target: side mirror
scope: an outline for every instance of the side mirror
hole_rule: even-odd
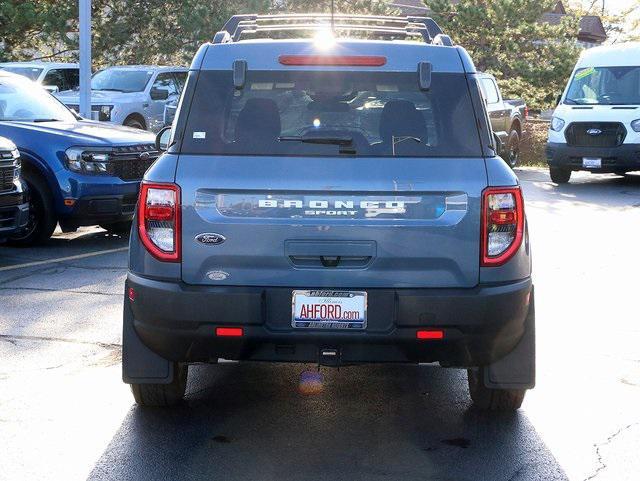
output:
[[[52,94],[57,93],[60,91],[59,87],[54,85],[43,85],[43,88]]]
[[[562,94],[558,94],[556,98],[556,105],[557,107],[560,103],[562,98]]]
[[[501,155],[504,151],[504,144],[501,139],[497,134],[493,133],[495,149],[495,151],[497,155]]]
[[[156,137],[155,143],[157,151],[164,152],[168,149],[169,145],[172,135],[172,126],[166,126],[159,131]]]
[[[169,96],[169,94],[168,90],[164,89],[152,88],[150,92],[150,96],[152,100],[167,100]]]

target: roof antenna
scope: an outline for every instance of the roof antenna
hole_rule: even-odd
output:
[[[334,0],[331,0],[331,26],[332,34],[335,35],[334,15]]]

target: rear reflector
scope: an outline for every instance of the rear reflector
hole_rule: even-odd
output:
[[[386,64],[387,59],[383,56],[338,56],[316,55],[283,55],[279,57],[279,61],[282,65],[295,66],[382,66]]]
[[[216,330],[216,336],[221,337],[242,337],[243,335],[243,329],[241,328],[221,327],[217,327]]]
[[[129,289],[128,287],[128,297],[131,302],[134,302],[136,297],[136,294],[134,288],[130,287]]]
[[[416,338],[420,340],[439,340],[444,338],[444,330],[418,330],[416,333]]]

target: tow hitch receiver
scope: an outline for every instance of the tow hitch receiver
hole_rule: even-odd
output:
[[[319,351],[319,365],[331,367],[336,367],[340,366],[341,362],[341,355],[339,349],[331,348],[321,348]]]

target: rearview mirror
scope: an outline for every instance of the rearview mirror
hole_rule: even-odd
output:
[[[157,151],[164,152],[168,149],[169,145],[172,135],[172,126],[167,126],[159,131],[156,137],[156,143],[155,141]]]
[[[152,88],[150,92],[150,96],[152,100],[167,100],[169,96],[169,94],[168,90],[164,89]]]

